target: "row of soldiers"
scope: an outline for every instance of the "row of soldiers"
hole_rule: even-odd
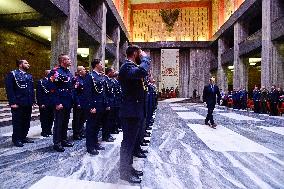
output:
[[[275,116],[279,115],[278,110],[278,106],[280,106],[284,99],[284,92],[280,89],[282,88],[276,88],[276,87],[274,84],[269,92],[264,86],[259,90],[257,86],[256,85],[253,91],[254,113],[267,113],[269,108],[270,114],[270,115]]]
[[[89,74],[83,66],[79,66],[77,70],[77,75],[74,77],[68,69],[71,65],[71,61],[68,55],[62,53],[58,58],[58,66],[51,70],[45,72],[46,77],[38,81],[36,93],[36,97],[40,112],[40,119],[42,130],[41,136],[47,137],[53,134],[53,149],[59,152],[63,152],[65,147],[72,147],[73,143],[68,140],[67,133],[71,110],[73,107],[73,121],[72,125],[73,131],[73,140],[80,140],[86,137],[86,142],[87,152],[93,155],[97,155],[99,150],[104,150],[104,147],[99,144],[98,139],[98,133],[102,127],[102,140],[108,142],[112,142],[116,139],[111,136],[111,133],[118,133],[121,126],[119,116],[120,105],[123,95],[118,77],[118,73],[112,68],[107,68],[103,74],[103,65],[99,59],[94,59],[91,64],[92,71]],[[23,147],[25,143],[30,143],[34,142],[27,137],[31,120],[32,106],[36,104],[32,75],[27,73],[30,66],[26,60],[17,60],[18,69],[11,71],[5,79],[7,96],[11,109],[13,130],[12,141],[16,147]],[[145,93],[147,99],[145,108],[147,108],[146,120],[144,128],[141,132],[141,139],[134,155],[138,157],[146,157],[145,152],[141,149],[140,145],[147,145],[148,141],[144,139],[144,136],[150,136],[150,132],[145,131],[150,129],[154,121],[152,117],[157,104],[157,96],[156,89],[153,78],[149,77],[144,83],[146,88]],[[54,123],[53,132],[51,130]],[[83,127],[86,123],[86,128]]]

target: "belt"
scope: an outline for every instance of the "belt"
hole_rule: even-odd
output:
[[[72,90],[68,89],[59,89],[59,91],[64,91],[68,92]]]

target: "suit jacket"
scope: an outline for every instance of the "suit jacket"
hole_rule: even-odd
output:
[[[148,74],[148,72],[150,68],[150,58],[148,57],[145,57],[141,58],[141,63],[139,66],[132,62],[128,60],[126,60],[124,64],[121,67],[119,73],[119,78],[122,90],[122,100],[119,115],[120,113],[120,117],[129,118],[141,118],[145,116],[145,97],[146,99],[145,92],[144,79]]]
[[[203,102],[206,102],[208,108],[211,107],[215,107],[216,101],[216,96],[218,101],[219,102],[221,98],[220,92],[218,86],[214,85],[213,89],[212,90],[211,85],[208,85],[204,87],[203,94]]]

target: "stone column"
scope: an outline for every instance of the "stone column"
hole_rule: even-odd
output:
[[[93,46],[95,47],[91,50],[94,50],[93,54],[94,56],[94,58],[100,58],[104,66],[105,62],[105,57],[106,39],[106,26],[107,22],[106,21],[107,9],[106,4],[102,1],[93,1],[92,7],[92,11],[91,13],[99,27],[101,28],[101,39],[100,44],[96,45]]]
[[[218,41],[218,62],[217,79],[217,84],[221,90],[222,89],[223,91],[227,91],[228,89],[228,82],[226,73],[226,69],[222,65],[221,56],[225,51],[226,47],[225,49],[225,44],[224,39],[220,38]]]
[[[115,70],[118,70],[119,69],[119,65],[120,51],[120,27],[118,26],[116,26],[113,33],[112,38],[116,46],[116,50],[115,59],[113,62],[113,66]]]
[[[274,84],[278,86],[282,86],[283,87],[284,80],[283,76],[284,74],[283,57],[283,53],[281,56],[281,45],[275,41],[274,44],[271,40],[271,24],[273,20],[277,18],[280,14],[282,14],[281,10],[278,10],[278,6],[279,2],[278,0],[262,0],[262,50],[261,55],[262,59],[261,66],[261,85],[263,85],[269,88]]]
[[[57,18],[51,21],[51,68],[58,64],[58,56],[61,54],[67,54],[69,55],[72,62],[71,66],[70,71],[74,74],[77,68],[77,59],[78,37],[78,28],[79,6],[79,0],[69,0],[69,14],[67,18],[63,17]]]
[[[239,56],[239,43],[244,39],[247,37],[247,33],[245,29],[243,24],[240,22],[236,22],[234,26],[234,66],[233,83],[233,87],[237,89],[241,87],[245,87],[248,91],[248,60],[243,58]]]

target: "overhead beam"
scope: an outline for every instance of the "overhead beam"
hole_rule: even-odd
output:
[[[42,15],[36,12],[27,12],[25,13],[6,14],[0,14],[0,25],[4,27],[27,27],[46,26],[50,26],[50,21]]]

